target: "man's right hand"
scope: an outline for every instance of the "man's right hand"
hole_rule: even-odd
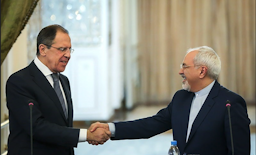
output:
[[[92,138],[91,139],[87,137],[87,139],[88,143],[93,145],[104,144],[111,136],[111,132],[109,131],[109,127],[107,123],[103,123],[97,122],[91,125],[87,131],[87,136],[90,135],[97,135],[96,131],[97,132],[105,131],[105,136],[103,132],[102,134],[103,134],[101,138],[99,135],[95,137],[98,137],[98,140],[96,140]]]
[[[93,131],[95,132],[91,132],[88,128],[87,133],[87,139],[88,143],[96,145],[100,144],[104,144],[110,137],[111,136],[111,132],[110,131],[103,128],[97,128]]]

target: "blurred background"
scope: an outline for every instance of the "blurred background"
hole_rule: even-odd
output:
[[[25,0],[21,1],[9,0],[1,0],[1,139],[1,153],[5,154],[8,134],[8,111],[6,107],[5,87],[6,81],[11,74],[28,65],[36,57],[36,38],[40,30],[44,27],[51,24],[59,24],[69,30],[74,51],[64,74],[68,76],[70,81],[74,106],[74,126],[88,128],[90,124],[96,121],[107,122],[136,119],[152,115],[168,105],[176,91],[180,89],[182,79],[178,73],[187,49],[204,45],[212,47],[220,56],[222,63],[222,70],[218,80],[223,86],[241,95],[247,102],[249,116],[251,120],[251,138],[252,144],[251,155],[255,155],[255,108],[256,104],[255,89],[255,0],[60,0]],[[129,154],[140,155],[144,154],[157,155],[167,153],[172,137],[171,130],[147,140],[109,141],[103,146],[93,146],[81,142],[76,149],[76,155],[92,154],[96,155],[107,154],[112,155]]]

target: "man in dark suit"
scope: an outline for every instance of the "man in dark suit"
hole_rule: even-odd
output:
[[[68,78],[60,73],[64,71],[67,64],[71,56],[72,49],[71,48],[71,40],[66,29],[59,25],[51,25],[42,29],[38,35],[37,40],[37,57],[25,68],[11,75],[8,80],[6,86],[7,106],[9,110],[10,132],[8,140],[8,155],[29,155],[31,151],[30,132],[30,109],[29,105],[30,102],[34,104],[32,108],[33,153],[36,155],[74,155],[73,147],[77,146],[78,142],[83,142],[87,140],[94,140],[101,144],[109,139],[110,132],[103,129],[96,130],[96,133],[92,133],[85,129],[77,129],[73,128],[73,112],[72,101],[69,82]]]
[[[105,128],[111,131],[112,135],[111,140],[130,139],[149,138],[153,136],[164,132],[170,129],[173,129],[173,136],[177,143],[181,154],[220,155],[232,155],[232,150],[228,111],[226,107],[227,100],[229,100],[231,105],[230,113],[231,113],[234,152],[235,155],[250,155],[250,131],[249,127],[250,121],[248,117],[246,104],[243,98],[237,94],[225,88],[218,83],[217,79],[221,69],[221,62],[219,57],[212,48],[205,46],[189,49],[181,65],[181,69],[179,73],[184,79],[182,83],[183,89],[176,92],[170,104],[165,108],[161,110],[154,116],[132,121],[105,124],[97,123],[93,124],[90,128],[92,132],[99,127]],[[90,141],[91,144],[97,144],[97,142]]]

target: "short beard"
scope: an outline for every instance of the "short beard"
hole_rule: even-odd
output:
[[[185,90],[190,91],[191,87],[187,81],[184,82],[186,83],[182,83],[182,88]]]

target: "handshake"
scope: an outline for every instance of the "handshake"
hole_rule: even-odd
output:
[[[98,122],[91,124],[91,125],[87,131],[87,142],[90,144],[94,145],[103,144],[111,137],[111,133],[109,129],[109,125],[107,123],[103,123]]]

